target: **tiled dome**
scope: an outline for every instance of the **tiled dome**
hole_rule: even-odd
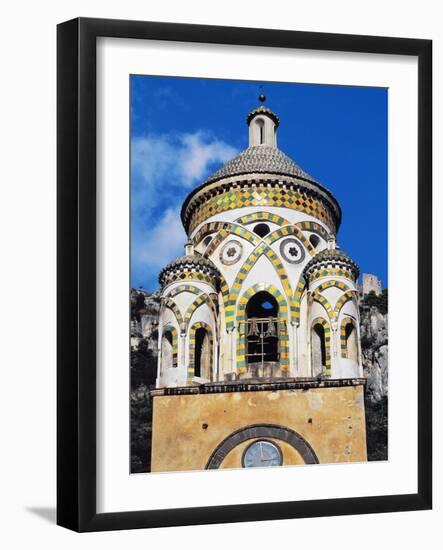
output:
[[[164,268],[160,271],[159,278],[159,283],[163,286],[181,278],[180,274],[187,272],[199,272],[208,276],[216,285],[220,274],[216,266],[208,259],[198,254],[194,254],[190,255],[184,255],[171,262]]]
[[[325,249],[316,254],[307,264],[304,269],[304,274],[309,278],[310,275],[319,268],[331,266],[336,267],[345,267],[350,270],[356,279],[358,278],[360,269],[357,264],[344,252],[338,248],[332,249]]]

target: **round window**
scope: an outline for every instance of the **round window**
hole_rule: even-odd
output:
[[[297,264],[303,261],[305,257],[305,250],[303,246],[297,239],[293,238],[284,239],[280,245],[280,252],[283,258],[288,262],[293,264]]]
[[[232,240],[225,244],[220,252],[220,259],[223,264],[227,265],[231,265],[237,262],[241,258],[243,250],[242,244],[238,241]]]

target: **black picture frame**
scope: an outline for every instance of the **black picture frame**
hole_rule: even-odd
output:
[[[151,22],[80,18],[58,24],[57,132],[58,228],[58,284],[57,453],[57,524],[79,532],[296,518],[430,509],[432,505],[432,235],[432,167],[432,44],[430,40],[334,34]],[[97,514],[96,509],[96,245],[96,41],[98,37],[143,39],[351,52],[406,55],[418,57],[418,358],[418,489],[416,494],[235,505]]]

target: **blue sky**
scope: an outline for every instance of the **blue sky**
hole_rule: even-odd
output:
[[[258,105],[259,86],[262,85],[267,98],[266,105],[277,113],[281,122],[278,131],[278,146],[307,172],[331,191],[342,206],[343,216],[337,243],[359,264],[361,271],[377,274],[387,286],[387,89],[283,83],[275,83],[143,76],[133,75],[130,80],[131,96],[131,286],[153,290],[158,289],[158,271],[171,260],[183,254],[185,235],[179,216],[181,205],[187,194],[210,174],[248,146],[247,113]]]

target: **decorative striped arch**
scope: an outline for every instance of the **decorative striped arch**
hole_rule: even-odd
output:
[[[327,241],[329,234],[329,233],[324,227],[317,223],[310,221],[304,221],[294,224],[303,231],[308,231],[312,233],[314,233],[320,236],[325,240]]]
[[[173,326],[169,324],[166,324],[162,329],[162,339],[166,332],[171,332],[172,336],[173,357],[172,364],[173,367],[177,367],[178,363],[178,334],[177,329]],[[163,362],[163,356],[161,359],[162,359]]]
[[[242,285],[248,274],[259,258],[264,255],[268,258],[276,271],[279,277],[285,292],[287,300],[291,308],[291,312],[295,312],[295,303],[293,302],[292,289],[285,269],[280,259],[266,243],[262,242],[248,257],[240,269],[232,286],[226,310],[226,324],[228,329],[234,327],[234,317],[236,304],[238,295],[241,289]]]
[[[350,286],[345,283],[341,281],[334,280],[330,280],[320,284],[320,285],[316,287],[314,291],[317,292],[321,292],[326,289],[331,287],[335,287],[341,290],[345,291],[350,290]]]
[[[212,331],[210,327],[207,323],[199,321],[193,324],[192,325],[189,331],[189,361],[188,365],[187,374],[188,383],[191,383],[195,375],[195,342],[196,332],[198,328],[203,328],[207,331],[209,339],[210,353],[210,357],[211,371],[213,371],[214,363],[214,343]]]
[[[170,309],[173,313],[182,331],[183,329],[184,331],[183,321],[183,317],[177,305],[173,300],[166,296],[163,300],[163,307],[166,308]]]
[[[312,321],[311,328],[310,339],[312,344],[312,331],[316,325],[320,325],[324,328],[325,340],[325,366],[324,375],[330,377],[331,375],[331,332],[330,323],[325,319],[321,317],[317,317]]]
[[[284,237],[289,235],[297,237],[302,243],[308,251],[311,256],[314,255],[314,249],[309,241],[297,227],[292,225],[288,225],[276,230],[269,234],[264,238],[264,242],[270,245],[275,242]]]
[[[179,294],[184,292],[188,292],[197,295],[201,294],[203,291],[199,288],[192,285],[180,285],[172,290],[167,296],[167,297],[171,299],[175,297]]]
[[[355,330],[356,330],[356,326],[354,321],[350,318],[349,317],[345,317],[341,323],[340,328],[340,341],[341,357],[346,358],[348,357],[348,353],[346,335],[346,328],[349,324],[353,325]]]
[[[214,321],[216,318],[216,313],[212,297],[208,294],[202,293],[197,298],[188,308],[186,312],[183,320],[182,331],[186,331],[190,321],[195,311],[202,305],[206,303],[210,308],[214,316]]]
[[[251,223],[257,221],[268,221],[276,224],[281,226],[290,224],[290,222],[284,218],[276,214],[273,214],[269,212],[254,212],[254,213],[243,216],[237,219],[236,223],[242,224],[246,224]]]
[[[357,297],[357,292],[354,290],[348,290],[343,294],[337,302],[334,309],[332,316],[333,321],[336,322],[338,319],[340,312],[342,308],[348,301],[352,300]]]
[[[288,312],[288,306],[285,298],[275,286],[265,283],[257,283],[244,292],[238,303],[236,322],[239,328],[239,332],[237,337],[236,356],[237,372],[242,375],[246,370],[246,361],[245,357],[246,343],[246,336],[244,326],[246,310],[246,306],[250,298],[260,291],[266,291],[275,298],[279,306],[280,358],[281,370],[286,372],[289,368],[289,339],[287,330]]]
[[[193,239],[193,242],[197,244],[206,236],[213,233],[217,233],[217,235],[213,238],[205,252],[205,256],[209,256],[226,237],[231,234],[241,237],[253,244],[257,244],[260,242],[260,238],[252,232],[247,229],[246,228],[231,222],[214,221],[203,225],[196,234]]]
[[[315,291],[311,293],[310,297],[311,303],[315,301],[321,304],[325,310],[329,318],[331,318],[333,314],[333,309],[331,305],[325,296],[316,291]]]
[[[298,327],[300,323],[300,316],[301,298],[304,291],[306,287],[306,279],[301,275],[294,293],[294,308],[295,306],[294,315],[294,320]]]

